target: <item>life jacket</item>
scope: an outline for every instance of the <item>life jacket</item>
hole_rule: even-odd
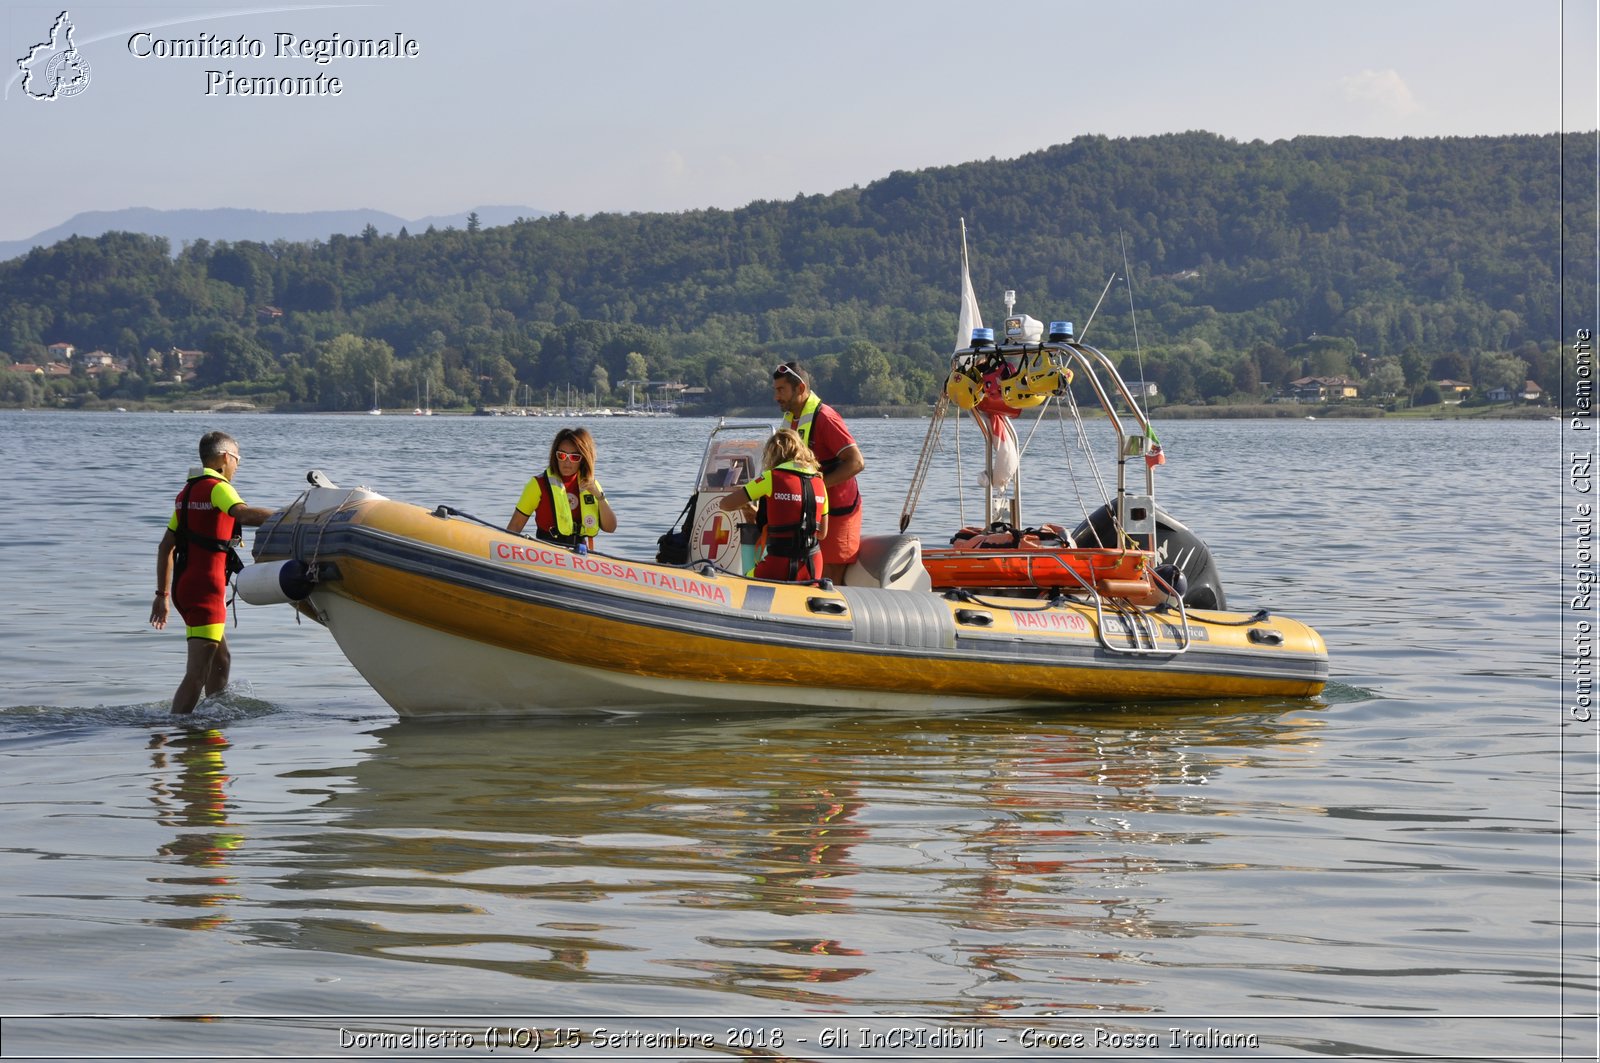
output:
[[[544,529],[536,529],[540,538],[565,545],[576,546],[581,539],[593,539],[600,532],[598,499],[595,493],[579,489],[579,515],[578,528],[574,528],[573,515],[565,483],[556,471],[547,469],[544,478],[549,487],[551,498],[551,507],[555,522],[554,532]]]
[[[223,479],[208,470],[188,481],[176,499],[177,528],[175,532],[174,584],[188,562],[188,552],[192,547],[226,554],[225,567],[226,576],[230,578],[245,566],[232,544],[239,531],[238,519],[217,509],[210,501],[212,490]],[[203,494],[197,498],[197,488],[203,488]]]
[[[817,495],[819,475],[789,463],[782,463],[771,470],[771,493],[761,498],[758,504],[757,524],[766,528],[766,555],[789,559],[789,580],[795,580],[801,563],[810,560],[818,550],[817,529]]]
[[[819,396],[813,390],[808,395],[798,418],[786,411],[784,416],[785,426],[793,429],[799,434],[803,442],[809,447],[811,432],[816,413],[822,404]],[[829,470],[823,469],[824,473]]]
[[[784,425],[796,431],[809,449],[811,445],[811,434],[816,414],[823,404],[816,392],[809,392],[798,419],[786,411],[784,417]],[[833,471],[841,463],[838,454],[826,460],[817,455],[821,473],[825,475]],[[854,513],[861,503],[858,490],[853,504],[836,507],[832,515],[842,518]],[[836,486],[837,490],[854,481],[846,481]],[[830,494],[830,504],[834,501]]]

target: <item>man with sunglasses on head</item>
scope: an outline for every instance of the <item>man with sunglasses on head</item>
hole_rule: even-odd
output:
[[[796,430],[818,460],[827,490],[829,519],[826,537],[821,542],[824,577],[841,585],[846,570],[859,554],[861,519],[861,501],[856,477],[866,467],[860,449],[838,412],[826,404],[811,390],[809,374],[794,362],[786,362],[775,368],[773,376],[774,400],[784,414],[784,426]]]
[[[170,597],[186,624],[187,658],[185,675],[174,695],[172,713],[191,713],[202,695],[219,694],[228,684],[232,656],[225,640],[227,583],[243,564],[233,547],[242,526],[261,526],[274,512],[268,508],[247,506],[231,483],[241,460],[239,443],[227,433],[215,431],[203,435],[198,446],[202,469],[190,477],[179,495],[157,553],[157,587],[149,621],[159,631],[168,623]]]

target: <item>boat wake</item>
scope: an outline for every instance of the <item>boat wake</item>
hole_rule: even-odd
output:
[[[1329,681],[1321,696],[1324,701],[1330,704],[1348,704],[1381,699],[1385,696],[1377,691],[1336,681]]]

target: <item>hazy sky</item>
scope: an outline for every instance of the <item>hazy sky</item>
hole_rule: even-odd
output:
[[[1597,33],[1595,0],[993,0],[984,3],[937,0],[379,0],[358,4],[156,4],[100,1],[66,6],[90,79],[77,95],[31,99],[17,65],[48,39],[63,6],[8,1],[0,11],[5,162],[0,180],[0,240],[28,237],[81,211],[130,207],[246,207],[271,210],[374,208],[411,218],[496,203],[581,213],[724,207],[863,184],[893,171],[1022,154],[1083,135],[1134,136],[1201,128],[1243,141],[1321,135],[1413,136],[1536,133],[1597,128]],[[277,34],[312,40],[339,37],[414,40],[418,55],[404,58],[276,58]],[[223,94],[227,71],[237,78],[339,78],[340,95],[269,97]],[[263,56],[162,56],[202,36],[261,43]]]

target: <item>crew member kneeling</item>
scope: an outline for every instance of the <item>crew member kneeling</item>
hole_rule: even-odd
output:
[[[763,455],[764,474],[725,496],[718,505],[724,512],[755,508],[755,523],[765,530],[765,552],[749,574],[755,578],[791,582],[811,582],[823,576],[823,559],[819,544],[827,534],[829,514],[827,492],[815,458],[796,431],[787,428],[778,430],[767,443]]]

